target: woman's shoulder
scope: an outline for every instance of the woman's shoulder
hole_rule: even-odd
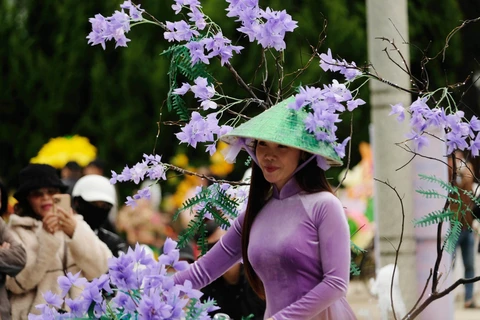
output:
[[[310,201],[321,203],[330,203],[330,202],[334,203],[341,204],[341,203],[337,196],[332,193],[333,192],[327,191],[319,191],[317,192],[310,192],[312,193],[303,192],[302,195],[304,197]]]
[[[30,228],[37,227],[42,222],[31,217],[24,216],[20,216],[15,214],[11,214],[13,215],[10,215],[8,224],[12,229],[19,228]]]
[[[306,193],[302,193],[302,202],[306,211],[309,212],[315,216],[337,211],[340,212],[344,212],[342,203],[334,194],[328,191],[320,191],[322,192]]]

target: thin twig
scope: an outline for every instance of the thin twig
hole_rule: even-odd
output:
[[[216,179],[210,176],[204,174],[200,174],[171,164],[165,163],[163,163],[167,169],[171,169],[180,173],[198,177],[204,179],[205,179],[213,183],[217,183],[221,184],[223,183],[227,183],[231,185],[250,185],[250,183],[246,183],[245,181],[232,181],[228,180]]]
[[[384,181],[374,178],[374,180],[381,183],[385,185],[395,192],[396,195],[400,202],[401,208],[402,217],[401,230],[398,247],[396,248],[395,253],[394,269],[393,270],[391,283],[390,290],[390,297],[393,316],[394,316],[395,320],[397,320],[393,300],[393,291],[394,281],[398,260],[398,258],[401,246],[403,241],[403,237],[405,228],[405,214],[403,202],[402,198],[399,194],[395,187],[391,186],[388,182]]]

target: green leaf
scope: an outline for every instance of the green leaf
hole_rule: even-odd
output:
[[[455,215],[454,211],[449,210],[443,211],[445,210],[438,210],[431,212],[423,217],[418,219],[413,220],[414,225],[415,227],[419,226],[424,227],[434,224],[437,224],[441,222],[450,221]]]
[[[445,236],[444,245],[446,252],[447,252],[451,254],[455,253],[456,245],[460,236],[463,224],[458,220],[456,219],[452,219],[450,228]]]

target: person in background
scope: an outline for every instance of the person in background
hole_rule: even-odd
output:
[[[119,232],[124,233],[128,243],[133,246],[137,243],[149,246],[156,258],[160,254],[165,241],[167,237],[175,238],[176,236],[171,226],[169,217],[165,214],[159,211],[160,204],[162,198],[160,185],[150,180],[144,180],[140,186],[141,189],[148,187],[151,194],[150,199],[143,198],[136,201],[137,205],[134,207],[125,205],[119,209],[115,225]]]
[[[129,247],[126,241],[116,234],[103,228],[104,223],[105,223],[112,208],[116,206],[117,200],[116,190],[106,177],[98,175],[92,174],[80,178],[74,186],[72,192],[72,202],[73,208],[77,213],[81,215],[98,237],[101,240],[106,244],[112,252],[114,256],[118,257],[122,252],[126,253]]]
[[[6,216],[10,213],[6,212],[8,211],[8,190],[6,186],[0,178],[0,217],[4,219],[3,220],[7,221],[8,217]]]
[[[5,289],[6,276],[14,277],[23,269],[26,263],[26,254],[25,250],[21,245],[21,244],[14,240],[5,222],[0,217],[0,320],[11,320],[11,309],[6,287]],[[6,203],[3,196],[5,193],[5,188],[0,188],[1,197],[2,201],[0,203],[0,209],[3,214]]]
[[[473,278],[475,275],[474,256],[475,258],[474,243],[474,234],[472,230],[473,223],[475,219],[474,214],[476,211],[474,207],[474,203],[464,192],[460,191],[460,199],[462,202],[462,208],[458,208],[458,204],[454,203],[450,203],[450,210],[462,215],[457,217],[462,224],[462,229],[458,240],[456,246],[460,248],[464,269],[464,274],[465,278]],[[467,160],[462,151],[458,150],[454,152],[456,170],[456,174],[454,185],[466,191],[473,192],[474,195],[478,191],[474,189],[474,181],[473,166],[471,162]],[[477,308],[473,294],[473,283],[465,283],[465,289],[464,308]],[[453,176],[453,156],[448,157],[449,171],[449,179],[452,180]]]
[[[101,241],[83,219],[81,215],[75,214],[71,208],[64,208],[54,204],[54,196],[67,190],[67,186],[63,184],[54,167],[44,164],[30,164],[19,172],[19,186],[14,195],[18,202],[14,207],[15,213],[10,216],[9,223],[13,239],[22,244],[26,251],[26,264],[23,270],[13,277],[7,276],[6,287],[11,293],[10,300],[13,320],[26,320],[30,313],[41,314],[36,306],[45,303],[43,295],[47,290],[59,295],[61,291],[57,282],[58,277],[70,273],[75,274],[80,272],[80,277],[85,277],[88,281],[98,277],[108,271],[108,259],[113,256],[106,244]],[[75,299],[82,292],[81,288],[72,287],[65,298]]]
[[[66,163],[66,164],[61,170],[61,179],[64,184],[68,187],[66,191],[66,193],[71,194],[73,187],[76,182],[82,175],[82,169],[80,165],[75,161],[70,161]]]
[[[105,162],[102,160],[98,158],[92,161],[83,168],[83,175],[88,175],[92,174],[101,175],[103,176],[105,172]]]

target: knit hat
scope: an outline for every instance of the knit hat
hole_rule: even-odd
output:
[[[302,109],[297,111],[286,107],[295,101],[293,96],[275,105],[229,132],[221,137],[221,139],[231,145],[230,154],[226,156],[227,161],[235,158],[241,148],[247,149],[250,155],[254,154],[253,149],[255,140],[262,140],[296,148],[324,158],[329,165],[339,166],[343,164],[331,143],[317,140],[313,134],[308,132],[305,127],[305,120],[308,114]]]
[[[114,205],[116,204],[116,192],[115,188],[106,177],[99,175],[86,175],[78,180],[75,184],[72,191],[72,197],[80,197],[84,200],[88,202],[101,201]]]
[[[20,201],[25,200],[29,192],[36,189],[53,187],[60,189],[61,192],[65,192],[67,190],[67,186],[63,184],[58,175],[55,168],[49,165],[45,164],[31,164],[26,167],[20,171],[19,176],[19,186],[14,195],[15,198]]]

